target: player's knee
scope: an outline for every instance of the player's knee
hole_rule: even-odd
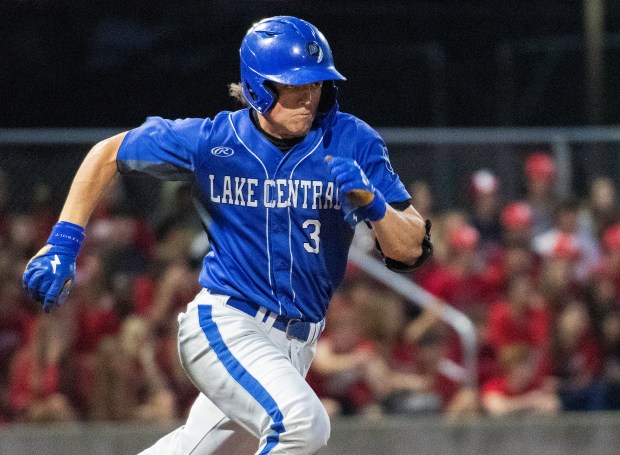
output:
[[[297,449],[295,453],[311,455],[318,452],[326,446],[330,436],[331,428],[329,416],[318,398],[309,403],[305,403],[290,419],[287,418],[286,430],[282,437],[295,445]]]

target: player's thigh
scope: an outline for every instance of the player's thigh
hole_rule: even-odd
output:
[[[179,336],[181,360],[188,374],[197,387],[227,416],[257,437],[269,431],[281,431],[288,419],[293,419],[321,412],[320,401],[288,357],[292,348],[291,343],[283,334],[268,334],[251,318],[231,308],[218,304],[194,306],[186,315],[181,325]]]

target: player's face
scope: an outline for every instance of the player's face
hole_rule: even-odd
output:
[[[321,94],[322,82],[315,82],[301,85],[294,85],[274,84],[278,94],[277,102],[274,105],[267,113],[259,116],[259,121],[263,129],[269,134],[275,137],[284,139],[302,137],[306,135],[310,130],[316,115]]]

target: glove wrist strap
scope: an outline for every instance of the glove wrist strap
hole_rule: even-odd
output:
[[[49,237],[46,243],[56,246],[67,248],[77,256],[85,237],[85,231],[83,227],[66,221],[61,221],[55,224]]]
[[[375,196],[371,202],[367,206],[363,207],[365,218],[369,221],[377,221],[382,219],[385,215],[387,209],[385,199],[383,195],[380,191],[375,188],[374,191]]]

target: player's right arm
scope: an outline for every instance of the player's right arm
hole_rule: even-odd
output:
[[[80,226],[85,227],[101,196],[108,185],[118,172],[116,157],[122,141],[127,133],[123,132],[96,144],[87,155],[76,173],[58,221],[70,222]]]
[[[98,143],[91,149],[80,166],[74,178],[58,222],[54,227],[46,245],[29,261],[23,276],[23,285],[32,298],[42,304],[46,312],[64,301],[72,285],[75,269],[75,262],[84,238],[84,229],[103,192],[118,172],[116,161],[117,154],[126,133],[121,133]]]
[[[193,179],[197,153],[205,147],[203,143],[209,136],[213,122],[208,119],[189,119],[169,120],[158,117],[149,117],[141,126],[107,139],[95,145],[87,155],[76,174],[58,222],[54,227],[46,245],[28,264],[23,279],[23,286],[34,299],[42,304],[46,312],[63,302],[72,284],[77,256],[84,238],[84,229],[104,190],[118,172],[128,175],[146,175],[169,180],[184,180]]]

